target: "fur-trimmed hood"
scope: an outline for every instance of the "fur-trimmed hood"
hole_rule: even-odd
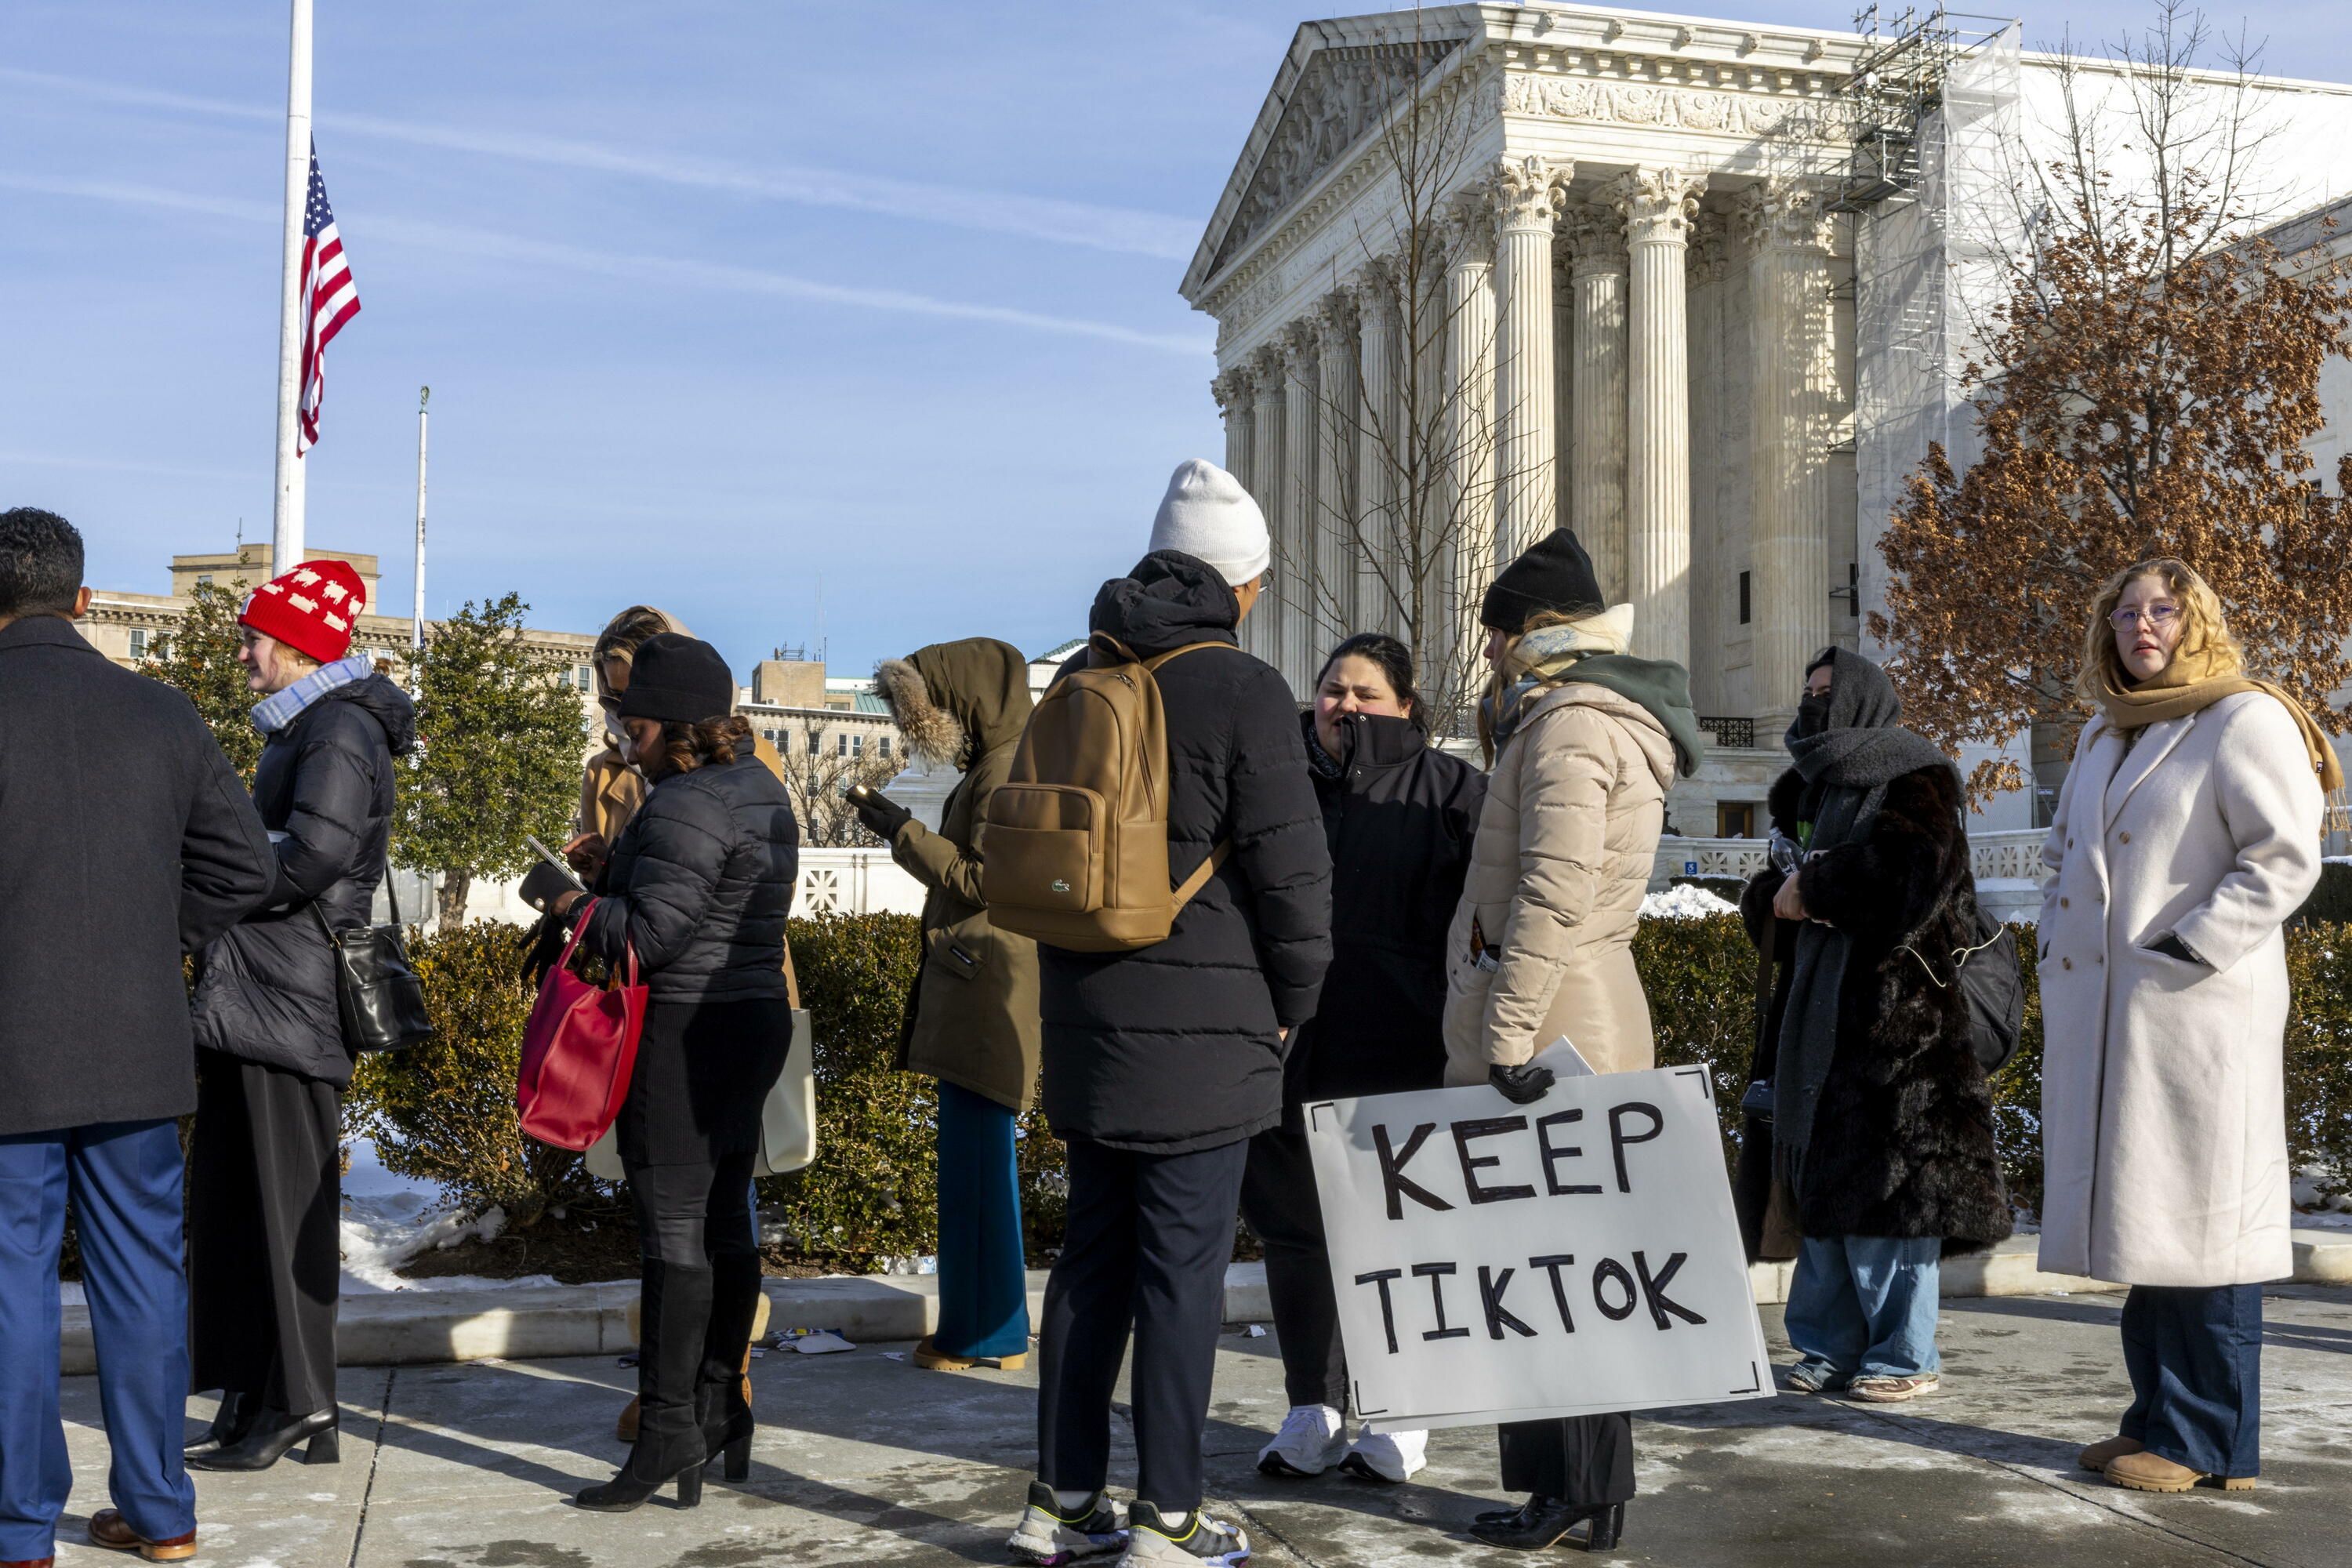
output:
[[[976,757],[1017,739],[1031,712],[1026,658],[1010,645],[986,637],[926,646],[903,659],[886,659],[876,668],[876,689],[889,706],[910,752],[932,764],[968,769]]]

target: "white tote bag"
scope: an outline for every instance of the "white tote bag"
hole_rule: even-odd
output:
[[[761,1146],[753,1168],[754,1176],[780,1174],[802,1169],[813,1162],[816,1153],[816,1116],[814,1089],[812,1026],[808,1011],[795,1007],[792,1012],[792,1034],[782,1070],[762,1106]],[[625,1178],[614,1129],[610,1129],[584,1152],[584,1165],[590,1174],[601,1180],[618,1181]]]

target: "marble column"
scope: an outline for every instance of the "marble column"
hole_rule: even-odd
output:
[[[1312,538],[1316,570],[1315,605],[1305,678],[1310,680],[1328,648],[1354,630],[1356,576],[1361,546],[1355,498],[1360,402],[1357,353],[1359,328],[1353,300],[1343,289],[1326,296],[1311,314],[1317,333],[1319,426],[1317,490],[1318,504]]]
[[[1284,466],[1286,459],[1285,379],[1280,351],[1270,346],[1258,349],[1246,363],[1255,398],[1252,447],[1253,494],[1264,513],[1274,547],[1271,567],[1278,574],[1274,586],[1265,593],[1242,629],[1244,648],[1271,665],[1279,658],[1279,629],[1283,617],[1278,573],[1287,489]]]
[[[1737,215],[1749,247],[1750,332],[1753,353],[1751,500],[1755,700],[1759,728],[1777,733],[1793,716],[1807,662],[1832,639],[1829,538],[1829,454],[1834,399],[1831,286],[1832,221],[1820,187],[1799,181],[1771,179],[1743,193]]]
[[[1563,221],[1553,238],[1553,314],[1555,520],[1572,526],[1574,515],[1573,487],[1574,425],[1574,331],[1575,297],[1570,237]]]
[[[1448,670],[1467,689],[1484,636],[1478,620],[1483,595],[1494,574],[1496,498],[1493,416],[1496,315],[1493,279],[1494,237],[1492,197],[1484,187],[1458,192],[1447,207],[1445,226],[1447,360],[1444,389],[1445,414],[1443,525],[1450,538],[1445,590],[1441,597],[1445,624],[1433,629],[1433,637],[1448,649]]]
[[[1303,698],[1311,670],[1306,669],[1316,625],[1316,540],[1321,531],[1318,489],[1321,425],[1318,384],[1320,337],[1312,321],[1289,322],[1279,338],[1284,365],[1286,456],[1285,525],[1275,548],[1276,592],[1283,603],[1276,664],[1295,692]]]
[[[1224,425],[1225,449],[1223,466],[1247,490],[1255,495],[1251,449],[1255,430],[1254,392],[1246,369],[1238,365],[1214,377],[1209,386]]]
[[[1573,165],[1527,155],[1505,157],[1497,165],[1494,184],[1498,219],[1495,282],[1497,312],[1496,438],[1497,479],[1496,565],[1506,563],[1557,526],[1552,239],[1554,222],[1564,205]]]
[[[1726,631],[1736,616],[1736,567],[1727,567],[1716,481],[1724,388],[1722,342],[1724,322],[1720,278],[1727,265],[1723,219],[1703,212],[1694,226],[1686,271],[1690,344],[1687,373],[1690,416],[1691,609],[1692,693],[1701,714],[1733,713],[1723,698]]]
[[[1612,200],[1625,221],[1629,254],[1627,555],[1629,597],[1636,609],[1632,651],[1641,657],[1689,664],[1690,587],[1689,439],[1685,252],[1705,177],[1671,166],[1634,168],[1612,186]]]
[[[1402,637],[1399,604],[1408,597],[1399,570],[1402,558],[1396,502],[1410,451],[1402,372],[1404,351],[1402,316],[1392,264],[1384,258],[1367,263],[1349,283],[1359,325],[1358,360],[1363,401],[1357,446],[1356,500],[1361,542],[1357,562],[1354,629],[1383,631]]]
[[[1622,224],[1612,210],[1594,203],[1571,210],[1568,230],[1572,300],[1572,393],[1570,400],[1570,522],[1591,558],[1603,593],[1613,604],[1626,597],[1627,258]]]

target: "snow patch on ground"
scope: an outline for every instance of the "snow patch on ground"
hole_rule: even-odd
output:
[[[2320,1180],[2328,1173],[2318,1167],[2305,1167],[2296,1173],[2293,1180],[2291,1198],[2295,1210],[2291,1222],[2296,1228],[2336,1228],[2352,1230],[2352,1194],[2340,1194],[2331,1199],[2323,1199],[2319,1190]]]
[[[553,1283],[552,1279],[491,1280],[471,1276],[409,1282],[395,1271],[428,1249],[451,1247],[469,1238],[491,1240],[503,1229],[505,1215],[496,1207],[477,1217],[463,1213],[438,1184],[398,1176],[384,1169],[372,1143],[363,1138],[352,1144],[350,1168],[343,1180],[341,1244],[342,1257],[341,1294],[362,1295],[422,1289],[436,1289],[499,1288],[526,1283]]]
[[[1664,892],[1648,894],[1643,898],[1639,912],[1641,918],[1694,919],[1738,912],[1737,905],[1700,888],[1688,885],[1676,885]]]

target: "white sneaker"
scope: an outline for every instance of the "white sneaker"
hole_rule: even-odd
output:
[[[1247,1535],[1236,1526],[1227,1524],[1198,1510],[1181,1516],[1162,1516],[1150,1503],[1139,1500],[1130,1512],[1133,1528],[1118,1568],[1141,1568],[1145,1565],[1163,1565],[1167,1568],[1238,1568],[1251,1556]]]
[[[1319,1475],[1330,1467],[1343,1440],[1341,1413],[1327,1405],[1291,1406],[1278,1433],[1259,1451],[1258,1468],[1266,1476],[1304,1479]]]
[[[1361,1479],[1386,1483],[1402,1483],[1426,1466],[1427,1432],[1422,1429],[1384,1433],[1364,1433],[1360,1435],[1339,1463],[1340,1470]]]
[[[1016,1561],[1041,1568],[1055,1568],[1078,1559],[1119,1551],[1129,1541],[1128,1509],[1099,1491],[1076,1510],[1063,1510],[1050,1488],[1033,1480],[1022,1518],[1006,1546]]]

